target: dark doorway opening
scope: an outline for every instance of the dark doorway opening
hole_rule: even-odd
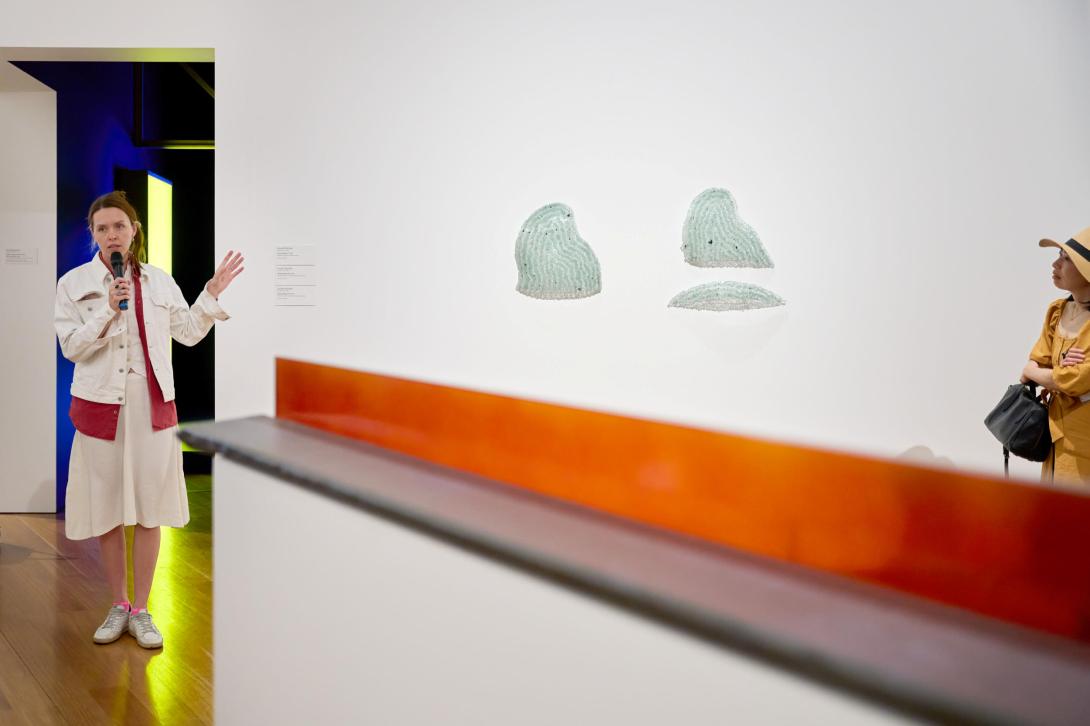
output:
[[[13,61],[12,60],[13,64],[57,92],[57,277],[92,258],[94,246],[86,225],[87,208],[94,198],[115,188],[125,190],[144,220],[148,222],[147,175],[169,180],[171,190],[170,271],[189,303],[197,297],[215,269],[214,204],[214,62]],[[193,348],[175,344],[172,351],[179,419],[181,423],[214,419],[214,332]],[[73,429],[67,415],[73,366],[57,350],[57,509],[63,509]],[[201,453],[185,452],[186,473],[210,473],[210,457]]]

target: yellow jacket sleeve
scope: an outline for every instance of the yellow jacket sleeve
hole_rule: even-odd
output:
[[[1090,392],[1090,363],[1083,363],[1078,365],[1057,367],[1053,371],[1053,380],[1058,391],[1073,397],[1080,397]]]
[[[1041,334],[1038,340],[1030,352],[1029,359],[1042,367],[1052,368],[1052,357],[1053,339],[1058,321],[1066,300],[1060,299],[1050,304],[1046,314]]]
[[[1052,367],[1052,354],[1055,332],[1067,299],[1061,299],[1052,303],[1049,307],[1040,337],[1030,354],[1030,359],[1036,362],[1043,367],[1052,368],[1053,381],[1057,390],[1061,393],[1077,398],[1090,392],[1090,361],[1077,365]],[[1072,342],[1072,347],[1087,347],[1084,341]]]

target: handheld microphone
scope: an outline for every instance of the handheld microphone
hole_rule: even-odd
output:
[[[115,279],[123,277],[123,259],[120,252],[115,251],[111,255],[110,259],[111,265]],[[123,311],[128,309],[128,300],[121,300],[119,303],[119,309]]]

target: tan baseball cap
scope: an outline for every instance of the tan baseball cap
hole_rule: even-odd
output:
[[[1066,242],[1059,243],[1050,239],[1040,239],[1039,247],[1054,247],[1064,250],[1070,258],[1083,278],[1090,280],[1090,227],[1087,227]]]

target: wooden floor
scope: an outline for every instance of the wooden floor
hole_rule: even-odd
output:
[[[160,553],[149,608],[166,642],[161,650],[143,650],[128,633],[112,644],[96,645],[91,636],[105,618],[112,599],[99,558],[97,540],[70,541],[65,538],[62,514],[0,514],[0,724],[211,724],[213,719],[212,662],[212,497],[210,476],[187,476],[191,521],[185,529],[163,528]],[[126,534],[131,549],[132,533],[130,526]]]

